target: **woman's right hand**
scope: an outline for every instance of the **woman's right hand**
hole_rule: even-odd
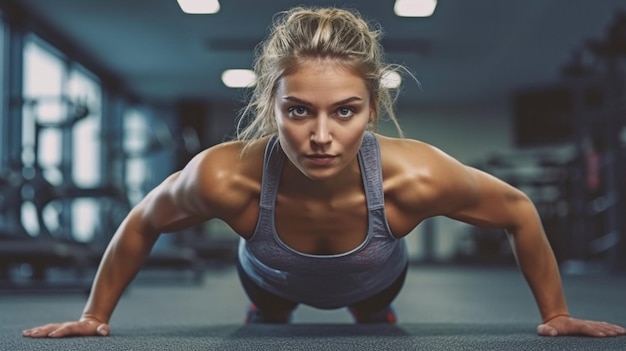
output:
[[[93,318],[82,318],[78,321],[74,321],[59,323],[52,323],[24,330],[22,334],[24,337],[39,338],[57,338],[73,336],[107,336],[111,332],[108,324]]]

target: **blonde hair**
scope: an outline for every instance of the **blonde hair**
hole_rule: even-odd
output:
[[[394,104],[399,90],[385,87],[383,83],[383,75],[391,71],[407,70],[399,65],[389,64],[384,61],[384,50],[379,40],[382,34],[380,27],[374,27],[364,20],[357,11],[334,8],[297,7],[276,15],[269,37],[257,46],[254,67],[257,77],[256,84],[248,105],[240,111],[236,139],[250,141],[275,134],[277,130],[274,114],[274,98],[279,80],[295,70],[301,61],[313,58],[325,58],[337,60],[362,76],[366,83],[375,113],[375,120],[368,128],[376,131],[382,116],[387,118],[393,123],[402,138],[403,134],[394,112]]]

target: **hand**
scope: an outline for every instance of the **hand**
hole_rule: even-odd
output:
[[[605,322],[594,321],[578,319],[567,316],[560,316],[549,320],[545,323],[539,325],[537,329],[537,333],[542,336],[564,336],[568,335],[585,336],[600,337],[626,335],[626,331],[623,327]]]
[[[93,318],[82,318],[78,321],[74,321],[61,323],[53,323],[29,329],[23,331],[22,335],[25,337],[38,338],[46,338],[44,337],[56,338],[72,336],[107,336],[111,332],[108,324]]]

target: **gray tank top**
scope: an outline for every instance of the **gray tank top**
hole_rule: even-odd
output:
[[[384,209],[384,198],[379,143],[373,133],[367,132],[364,137],[362,145],[358,153],[358,159],[363,180],[368,211],[368,232],[365,241],[354,249],[344,253],[329,255],[315,255],[298,252],[282,242],[276,233],[274,219],[274,208],[281,173],[286,157],[275,137],[268,142],[265,155],[258,222],[254,234],[248,239],[241,239],[239,247],[239,260],[244,270],[252,280],[265,289],[281,297],[318,308],[331,309],[348,306],[373,295],[383,290],[396,280],[408,263],[408,255],[404,239],[396,239],[390,231]]]

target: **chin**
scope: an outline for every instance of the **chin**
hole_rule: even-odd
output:
[[[330,179],[331,179],[338,174],[337,173],[336,169],[332,168],[327,168],[323,169],[307,169],[301,170],[304,176],[312,180],[317,181],[322,181]]]
[[[303,174],[308,178],[314,181],[323,181],[325,180],[332,179],[335,174],[333,171],[333,173],[329,172],[307,172]]]

